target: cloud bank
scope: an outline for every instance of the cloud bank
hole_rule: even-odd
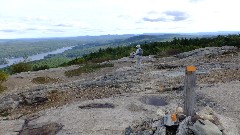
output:
[[[164,13],[157,15],[160,17],[155,18],[147,17],[143,17],[143,21],[154,22],[163,22],[178,21],[183,21],[187,19],[188,19],[188,14],[184,12],[178,11],[167,11],[163,12]],[[150,11],[152,12],[147,13],[150,14],[159,14],[156,12]]]

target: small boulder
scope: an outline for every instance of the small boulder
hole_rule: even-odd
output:
[[[208,106],[204,108],[200,111],[195,113],[201,118],[201,119],[213,121],[214,120],[213,116],[214,112],[212,109],[213,108],[211,108]]]
[[[222,133],[217,126],[208,120],[203,120],[199,119],[195,124],[194,122],[194,125],[189,128],[194,132],[195,135],[222,135]]]

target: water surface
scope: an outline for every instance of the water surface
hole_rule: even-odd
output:
[[[58,49],[54,51],[43,53],[42,53],[35,55],[29,56],[28,59],[30,61],[34,61],[44,59],[44,57],[50,54],[57,54],[62,53],[67,50],[71,49],[75,46],[71,46],[69,47],[65,47]],[[8,64],[4,64],[0,65],[0,68],[2,68],[18,63],[24,60],[24,58],[22,57],[18,57],[20,58],[16,58],[6,59],[8,60]]]

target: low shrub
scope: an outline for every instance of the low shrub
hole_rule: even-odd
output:
[[[0,84],[5,81],[7,80],[8,76],[8,74],[7,74],[1,70],[0,71]]]
[[[36,65],[32,67],[34,68],[31,70],[36,71],[43,70],[51,68],[47,65],[46,65],[36,66]]]
[[[12,65],[11,68],[11,72],[12,74],[24,72],[31,71],[32,68],[31,65],[25,62],[20,62],[20,63]]]
[[[106,63],[104,64],[88,64],[78,68],[79,69],[70,70],[65,72],[65,74],[67,77],[78,76],[82,74],[83,73],[88,73],[93,72],[101,68],[109,67],[113,67],[115,65],[111,63]]]
[[[0,84],[0,93],[1,93],[6,90],[6,87],[2,86],[2,84]]]
[[[170,56],[175,55],[181,53],[181,50],[177,49],[170,49],[166,51],[166,54]]]
[[[33,83],[40,84],[53,83],[58,81],[58,79],[47,77],[35,77],[37,78],[33,78],[32,81]]]
[[[0,93],[1,93],[7,88],[3,86],[2,87],[2,83],[7,80],[8,76],[8,74],[7,74],[1,70],[0,71]]]

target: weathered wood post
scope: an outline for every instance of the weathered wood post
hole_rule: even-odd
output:
[[[194,111],[195,101],[196,93],[195,95],[196,79],[196,67],[194,66],[187,66],[186,69],[185,73],[184,88],[184,114],[188,116],[193,116],[195,112]]]

